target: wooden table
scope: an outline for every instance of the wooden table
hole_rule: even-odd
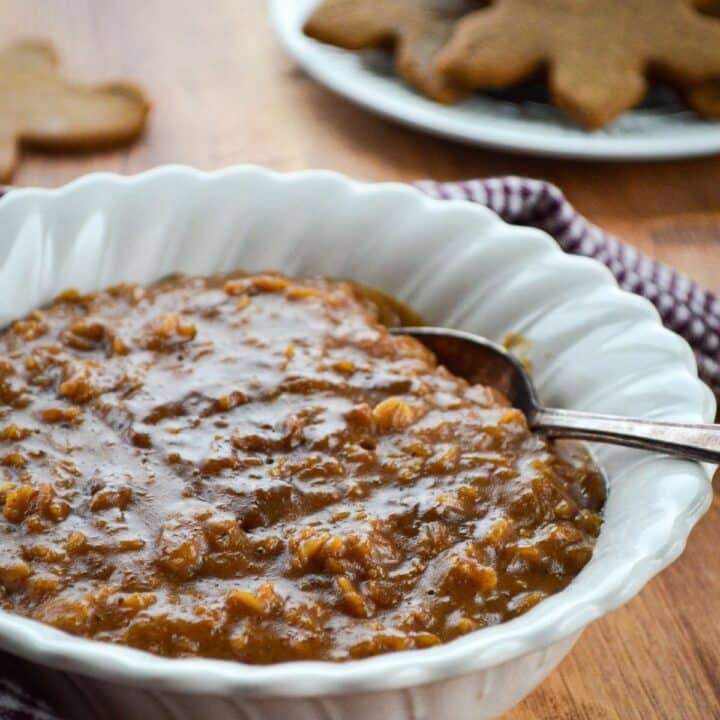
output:
[[[336,97],[305,76],[285,54],[273,36],[262,0],[0,0],[0,41],[44,35],[55,41],[69,76],[89,81],[128,77],[143,83],[156,105],[146,139],[128,150],[81,157],[27,155],[14,179],[18,185],[56,186],[89,171],[108,170],[129,174],[161,163],[180,162],[208,169],[249,161],[285,171],[321,166],[369,180],[455,179],[511,173],[549,179],[558,184],[582,213],[653,255],[683,270],[715,291],[720,291],[720,158],[653,164],[597,164],[516,157],[434,139],[382,120]],[[507,715],[507,720],[707,720],[720,717],[720,502],[717,493],[712,508],[693,533],[684,557],[647,586],[630,604],[590,627],[566,661],[537,691]]]

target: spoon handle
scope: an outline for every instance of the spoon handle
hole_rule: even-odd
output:
[[[532,428],[551,436],[622,445],[674,455],[697,461],[720,464],[720,425],[689,424],[653,421],[546,408],[539,408],[532,419]]]

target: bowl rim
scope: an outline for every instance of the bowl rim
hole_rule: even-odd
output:
[[[647,581],[681,554],[691,529],[710,505],[712,495],[708,466],[657,457],[656,462],[670,463],[707,479],[707,491],[698,491],[694,501],[675,517],[663,544],[639,555],[591,598],[563,607],[563,591],[517,619],[475,632],[454,641],[428,649],[396,652],[343,663],[300,661],[262,666],[204,658],[170,659],[123,646],[79,638],[36,621],[0,610],[0,647],[26,659],[45,665],[117,683],[183,693],[231,695],[259,698],[323,696],[404,688],[454,677],[496,666],[571,638],[591,622],[629,600]],[[191,178],[194,183],[221,182],[226,178],[249,177],[270,183],[299,184],[321,180],[351,195],[393,195],[414,202],[419,212],[463,212],[469,218],[477,215],[478,225],[486,230],[489,224],[508,226],[489,209],[463,202],[432,199],[411,186],[398,183],[367,184],[329,171],[313,170],[284,174],[249,165],[208,172],[177,165],[166,165],[129,177],[106,172],[89,174],[56,189],[16,188],[0,201],[0,219],[16,205],[24,203],[36,213],[73,200],[75,196],[105,185],[102,192],[115,192],[118,187]],[[703,408],[695,408],[699,419],[711,422],[715,407],[709,389],[705,388]],[[558,253],[564,255],[553,239],[541,231],[527,229]],[[545,610],[547,602],[555,602],[553,616],[564,613],[564,622],[554,622]],[[668,330],[663,330],[675,343],[680,342],[689,354],[689,346]],[[683,370],[702,386],[694,370],[686,366]],[[661,322],[653,308],[656,324]]]

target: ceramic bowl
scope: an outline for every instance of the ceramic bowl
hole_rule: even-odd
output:
[[[509,333],[523,334],[542,400],[559,406],[663,419],[702,422],[714,419],[714,399],[697,377],[693,356],[685,341],[664,329],[650,303],[619,290],[607,269],[593,261],[564,255],[548,235],[533,229],[507,225],[486,209],[466,203],[431,200],[412,188],[396,184],[364,185],[325,171],[283,176],[248,166],[208,174],[182,167],[164,167],[136,176],[90,175],[57,190],[15,190],[0,201],[0,326],[29,311],[69,286],[89,291],[122,281],[149,282],[175,271],[200,274],[245,270],[277,269],[290,274],[317,274],[353,278],[398,296],[432,323],[465,329],[499,340]],[[554,668],[588,624],[627,601],[683,550],[689,532],[711,501],[708,467],[621,448],[593,448],[610,484],[605,523],[593,559],[568,588],[516,619],[427,650],[400,652],[342,664],[306,662],[259,666],[205,659],[166,659],[128,648],[81,639],[27,619],[0,612],[0,647],[33,663],[28,670],[71,718],[261,720],[430,720],[440,717],[473,720],[495,717],[522,698]]]

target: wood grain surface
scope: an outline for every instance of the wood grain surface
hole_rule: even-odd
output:
[[[0,42],[5,43],[23,37],[48,37],[56,43],[67,75],[87,82],[127,77],[143,84],[154,103],[150,129],[143,140],[129,149],[80,157],[26,153],[15,177],[16,185],[56,186],[89,171],[106,170],[131,173],[162,163],[179,162],[209,169],[246,161],[281,170],[324,167],[369,180],[457,179],[511,173],[548,179],[558,184],[581,212],[652,255],[684,271],[717,292],[720,285],[720,158],[652,164],[567,162],[511,156],[435,139],[382,120],[336,97],[305,76],[285,54],[272,34],[263,0],[0,0]],[[715,504],[693,533],[684,556],[652,582],[631,603],[590,627],[565,662],[539,689],[507,715],[505,720],[706,720],[720,717],[720,500],[717,478]]]

